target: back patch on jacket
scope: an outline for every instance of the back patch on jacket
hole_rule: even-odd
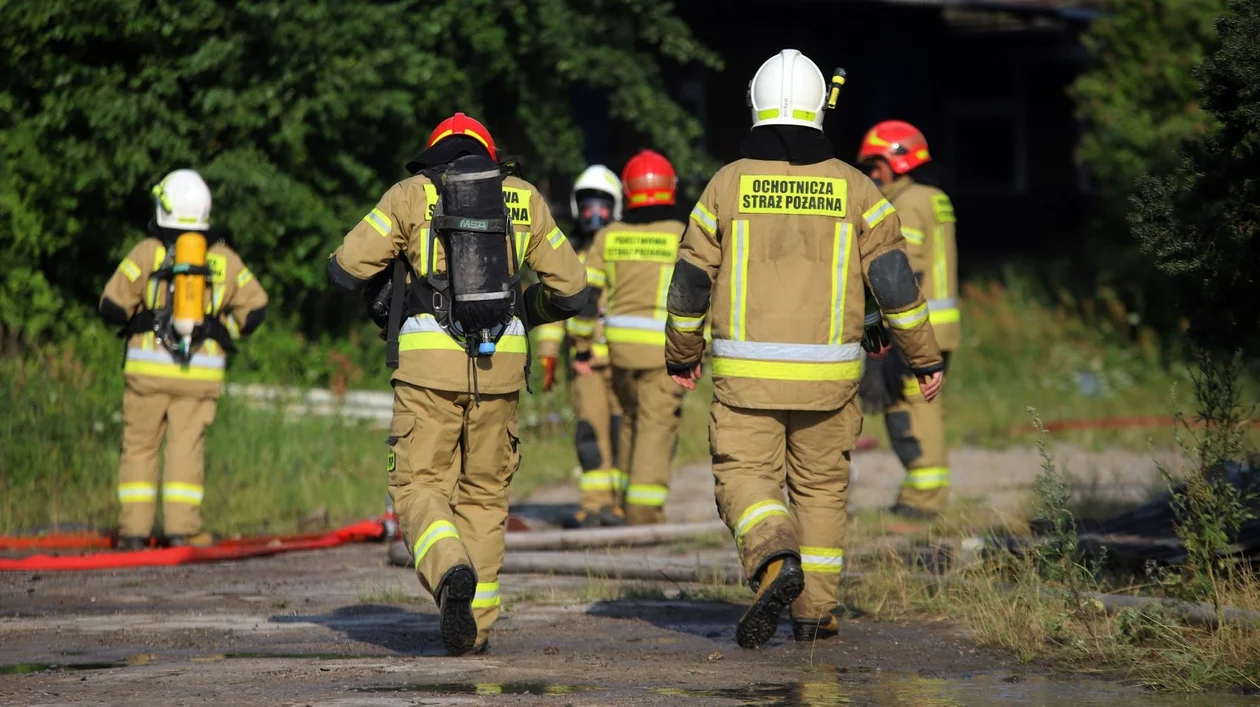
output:
[[[847,180],[839,178],[771,175],[740,175],[739,213],[755,214],[814,215],[842,218],[846,215],[847,197]]]

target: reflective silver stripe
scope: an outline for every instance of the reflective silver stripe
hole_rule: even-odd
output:
[[[182,365],[173,358],[169,352],[164,349],[158,350],[149,350],[134,348],[128,348],[126,354],[127,360],[136,361],[142,361],[173,365]],[[188,364],[193,367],[217,369],[224,369],[226,359],[222,356],[207,354],[194,354]]]
[[[929,310],[941,310],[954,309],[958,307],[958,303],[956,298],[948,298],[944,299],[931,300],[928,303]]]
[[[794,344],[765,342],[737,341],[726,339],[714,339],[712,345],[713,357],[775,361],[792,361],[825,363],[857,361],[860,357],[861,345],[856,343],[838,345],[822,344]]]
[[[488,170],[480,172],[448,174],[450,175],[443,175],[443,181],[450,183],[456,183],[468,181],[475,181],[495,179],[499,179],[503,176],[498,170]]]
[[[691,217],[701,224],[711,234],[716,232],[717,222],[701,204],[697,203],[691,213]]]
[[[431,314],[420,314],[407,319],[400,330],[400,334],[437,332],[446,333]],[[518,335],[522,336],[526,333],[524,327],[519,319],[514,318],[505,329],[504,336]]]
[[[605,328],[611,328],[634,329],[665,332],[665,321],[647,317],[627,315],[606,316],[605,323]]]

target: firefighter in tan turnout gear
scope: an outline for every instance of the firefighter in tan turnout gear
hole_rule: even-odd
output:
[[[329,262],[330,281],[348,290],[363,289],[378,325],[384,320],[387,365],[393,366],[394,414],[388,440],[389,488],[405,540],[412,551],[419,580],[439,604],[439,632],[447,652],[453,655],[484,650],[501,605],[498,577],[503,561],[509,484],[520,460],[517,410],[519,390],[526,381],[529,358],[526,326],[561,320],[579,312],[585,299],[585,270],[535,187],[514,176],[504,176],[491,136],[482,124],[460,113],[440,123],[429,138],[427,149],[407,166],[413,175],[390,188],[377,205],[348,234]],[[536,271],[540,282],[521,291],[519,279],[523,267]]]
[[[954,210],[948,195],[929,182],[936,182],[927,142],[919,129],[902,121],[885,121],[874,126],[864,137],[858,155],[860,166],[866,170],[898,212],[911,266],[928,301],[930,323],[947,362],[961,339]],[[883,411],[891,445],[907,472],[893,513],[913,517],[926,517],[939,513],[947,503],[950,471],[945,436],[944,399],[925,400],[900,356],[895,354],[869,365],[861,385],[864,405],[869,412]]]
[[[207,428],[215,419],[217,400],[222,391],[227,354],[235,351],[234,340],[252,332],[265,320],[267,293],[233,249],[210,232],[211,194],[204,180],[192,169],[173,171],[153,188],[156,214],[148,236],[129,252],[107,283],[98,307],[104,321],[121,327],[127,341],[124,368],[123,433],[118,492],[120,507],[119,548],[138,549],[146,546],[154,525],[158,499],[162,500],[165,536],[170,545],[209,545],[210,537],[202,532],[201,506],[204,496],[204,445]],[[165,469],[159,484],[158,453],[166,433]]]
[[[711,411],[710,435],[718,510],[731,530],[756,598],[737,625],[736,640],[743,647],[760,647],[774,635],[781,611],[789,604],[798,641],[835,636],[839,627],[834,615],[842,565],[850,457],[863,419],[856,400],[864,316],[863,283],[871,288],[927,399],[939,391],[943,362],[928,322],[928,311],[908,261],[896,211],[864,174],[832,156],[832,147],[821,131],[827,84],[815,64],[795,50],[785,50],[763,63],[750,84],[749,97],[754,126],[741,147],[745,158],[723,167],[710,181],[691,214],[669,292],[666,360],[671,374],[683,387],[694,387],[704,346],[701,328],[711,319],[715,397]]]
[[[608,345],[603,334],[602,322],[592,316],[561,321],[536,327],[537,353],[545,369],[544,391],[551,391],[563,346],[578,336],[592,339],[589,349],[581,354],[571,345],[568,352],[572,373],[569,381],[572,405],[578,419],[574,439],[577,455],[582,470],[580,510],[564,524],[570,527],[618,526],[624,524],[624,513],[620,505],[628,478],[617,464],[616,452],[621,410],[613,390]],[[622,217],[622,186],[615,174],[604,165],[591,165],[580,174],[571,192],[570,207],[575,226],[568,238],[584,264],[595,235],[600,229]],[[602,315],[603,298],[593,297],[586,302],[587,314]],[[587,268],[588,282],[602,282],[602,273],[593,273]]]
[[[631,526],[664,522],[663,508],[669,492],[670,464],[677,443],[684,391],[671,381],[664,362],[666,301],[684,224],[674,216],[677,175],[666,157],[647,149],[632,157],[623,170],[622,181],[628,208],[624,219],[598,232],[586,261],[590,289],[604,291],[608,304],[604,324],[612,365],[613,384],[623,415],[619,444],[621,466],[629,476],[624,498],[626,520]],[[578,318],[588,337],[578,337],[579,356],[591,349],[594,320]]]

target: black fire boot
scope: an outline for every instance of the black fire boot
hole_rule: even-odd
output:
[[[137,551],[146,549],[150,538],[137,536],[124,536],[118,538],[117,547],[116,549],[122,551]]]
[[[793,629],[794,639],[799,642],[812,642],[818,640],[824,640],[836,637],[839,632],[839,623],[837,618],[833,615],[818,619],[793,619]]]
[[[472,611],[472,603],[475,597],[477,580],[474,570],[466,565],[458,565],[448,570],[439,584],[440,588],[438,596],[439,612],[439,629],[445,650],[449,655],[457,656],[469,653],[474,647],[478,633],[476,621]]]

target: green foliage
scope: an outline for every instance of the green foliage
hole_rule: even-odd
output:
[[[662,73],[670,66],[697,61],[716,68],[718,59],[695,41],[667,2],[646,4],[635,0],[542,0],[526,3],[450,0],[349,3],[335,0],[153,3],[140,0],[51,0],[0,3],[0,201],[0,328],[31,338],[66,333],[58,312],[97,300],[102,283],[152,215],[147,189],[171,169],[188,165],[203,172],[215,196],[214,218],[272,294],[274,308],[311,335],[341,330],[360,308],[325,292],[325,258],[348,229],[402,173],[401,164],[419,149],[435,122],[458,109],[484,119],[505,151],[522,156],[528,177],[541,181],[552,169],[575,173],[581,166],[581,134],[569,115],[570,86],[582,84],[607,93],[614,118],[642,127],[644,140],[671,155],[683,175],[696,175],[712,166],[694,145],[701,128],[666,92]]]

